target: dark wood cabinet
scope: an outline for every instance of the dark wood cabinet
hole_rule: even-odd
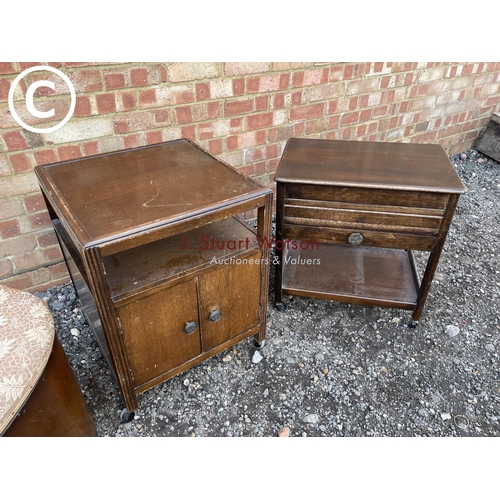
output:
[[[137,409],[137,395],[250,336],[260,345],[264,343],[269,270],[269,247],[262,242],[270,241],[272,192],[255,184],[186,139],[40,167],[36,171],[66,262],[83,308],[104,354],[114,370],[128,410]],[[257,213],[257,225],[255,229],[244,220],[243,215],[250,212]]]
[[[282,303],[282,293],[412,310],[412,327],[419,321],[459,196],[466,190],[440,145],[338,141],[294,138],[288,141],[276,174],[277,190],[277,243],[289,240],[295,244],[276,244],[279,263],[276,278],[276,304]],[[423,278],[419,278],[411,250],[429,251],[429,258]]]

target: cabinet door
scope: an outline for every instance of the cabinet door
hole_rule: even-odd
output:
[[[200,315],[200,323],[202,342],[202,348],[204,352],[208,351],[257,325],[259,321],[260,290],[261,282],[261,266],[257,263],[250,264],[236,264],[226,265],[199,277]],[[249,258],[259,258],[260,253]]]
[[[201,354],[200,334],[197,303],[196,280],[192,280],[148,296],[120,307],[118,311],[122,330],[123,338],[135,385],[137,387],[159,376]],[[192,333],[186,334],[185,330],[187,322],[196,322],[196,328]]]

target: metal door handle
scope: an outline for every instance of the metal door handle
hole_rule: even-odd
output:
[[[209,316],[209,321],[214,323],[215,322],[216,322],[221,319],[222,313],[219,309],[212,311]]]
[[[190,322],[186,322],[184,329],[184,332],[189,335],[190,334],[192,334],[197,328],[198,327],[197,322],[192,321]]]

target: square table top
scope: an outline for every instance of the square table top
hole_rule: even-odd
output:
[[[338,186],[453,193],[460,194],[465,192],[465,187],[442,147],[436,144],[391,143],[379,142],[335,140],[296,138],[292,138],[288,140],[275,176],[277,182],[301,183]]]
[[[183,218],[205,213],[241,200],[250,199],[267,191],[186,139],[158,144],[88,157],[42,166],[37,166],[35,170],[44,193],[55,206],[56,210],[70,225],[82,246],[108,241],[140,231],[145,231],[177,221]]]

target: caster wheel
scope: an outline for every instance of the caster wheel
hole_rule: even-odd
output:
[[[119,414],[120,420],[125,423],[132,421],[135,415],[136,414],[132,411],[133,412],[129,412],[125,409],[122,409],[120,413]]]
[[[408,325],[409,327],[413,329],[417,327],[418,323],[418,321],[413,321],[412,319]]]
[[[254,345],[258,351],[264,348],[266,344],[266,340],[264,340],[260,343],[258,343],[254,338]]]
[[[276,303],[275,306],[277,311],[282,312],[286,311],[287,310],[287,306],[283,303],[282,302],[280,303]]]

